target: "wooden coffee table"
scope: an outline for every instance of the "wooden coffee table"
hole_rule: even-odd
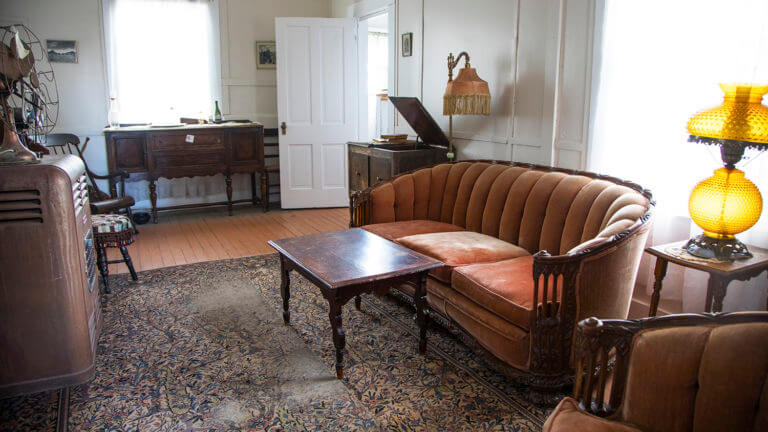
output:
[[[360,309],[360,294],[375,292],[383,295],[393,283],[409,283],[415,287],[414,294],[419,330],[419,352],[423,354],[426,350],[426,335],[427,319],[425,314],[426,298],[426,280],[429,270],[443,266],[441,262],[403,247],[397,244],[359,228],[348,230],[275,240],[267,243],[280,253],[281,273],[281,293],[283,301],[283,318],[286,325],[290,323],[289,301],[290,297],[290,271],[295,270],[317,286],[329,304],[329,315],[336,354],[336,374],[339,379],[343,378],[343,352],[345,345],[345,334],[342,324],[342,306],[354,297],[356,308]]]

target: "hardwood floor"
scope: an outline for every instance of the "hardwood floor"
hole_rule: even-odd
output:
[[[138,227],[140,231],[133,244],[128,247],[136,271],[207,261],[248,256],[275,252],[266,242],[270,240],[315,233],[341,230],[349,228],[349,208],[293,210],[272,210],[264,214],[260,208],[242,205],[235,207],[233,216],[229,217],[225,207],[217,207],[198,210],[191,210],[160,213],[159,224],[149,223]],[[129,270],[124,264],[111,264],[109,268],[110,274],[125,273]],[[110,247],[109,260],[120,258],[119,250]]]

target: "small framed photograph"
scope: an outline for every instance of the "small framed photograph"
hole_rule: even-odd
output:
[[[256,44],[257,69],[276,69],[276,45],[275,41],[258,41]]]
[[[77,50],[77,42],[73,40],[46,40],[46,49],[49,62],[70,63],[78,63]]]
[[[401,35],[402,43],[401,41],[402,49],[402,57],[408,57],[412,56],[412,39],[413,35],[411,31],[410,33],[405,33]]]

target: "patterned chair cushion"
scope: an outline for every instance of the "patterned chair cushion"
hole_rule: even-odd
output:
[[[110,247],[121,247],[133,243],[133,237],[132,224],[128,217],[122,215],[108,214],[99,214],[97,215],[92,215],[92,228],[96,245],[101,248]]]
[[[132,229],[132,225],[128,217],[122,215],[108,214],[101,214],[97,215],[92,215],[92,224],[94,233],[114,233]]]

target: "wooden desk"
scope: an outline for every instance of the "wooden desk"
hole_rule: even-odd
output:
[[[197,204],[161,208],[166,209],[227,204],[230,216],[232,212],[232,196],[231,175],[237,173],[251,173],[252,203],[257,204],[255,174],[261,171],[264,164],[263,126],[258,123],[225,123],[206,125],[187,125],[169,128],[137,127],[104,128],[109,172],[126,171],[130,176],[128,181],[148,180],[153,220],[157,224],[157,205],[156,180],[160,178],[176,178],[225,174],[227,202]]]
[[[757,276],[764,271],[768,270],[768,250],[748,245],[749,251],[753,254],[752,258],[727,262],[709,262],[698,259],[688,260],[670,252],[668,248],[679,248],[684,245],[685,241],[650,247],[644,250],[657,258],[654,272],[655,276],[654,288],[649,311],[649,316],[656,316],[663,280],[666,275],[669,262],[709,273],[709,278],[705,308],[705,312],[721,312],[728,285],[732,280],[745,281]]]

